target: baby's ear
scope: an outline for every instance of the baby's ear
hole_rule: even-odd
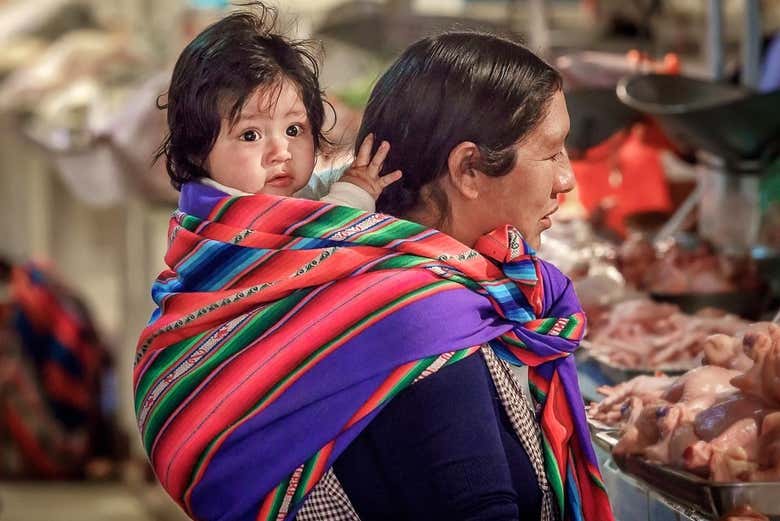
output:
[[[448,175],[453,185],[456,189],[464,198],[472,200],[479,196],[479,180],[478,171],[476,167],[480,156],[479,150],[476,144],[472,142],[466,141],[455,146],[450,152],[448,159]]]

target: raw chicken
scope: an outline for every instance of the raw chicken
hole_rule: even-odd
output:
[[[653,243],[641,234],[631,234],[617,250],[617,264],[624,277],[627,282],[638,289],[643,289],[645,278],[657,261],[657,252]]]
[[[720,397],[738,391],[735,387],[730,384],[731,379],[740,374],[738,371],[731,370],[716,366],[703,366],[692,370],[679,377],[671,387],[662,395],[662,399],[671,403],[683,402],[690,411],[696,413],[714,404]]]
[[[604,326],[592,332],[590,354],[618,367],[661,370],[682,367],[686,368],[693,367],[704,348],[706,339],[716,333],[735,335],[749,325],[734,315],[716,314],[708,310],[692,315],[682,314],[675,305],[657,303],[644,298],[620,303],[614,307]]]
[[[732,380],[733,385],[737,387],[747,394],[754,396],[762,400],[767,404],[780,409],[780,326],[773,324],[767,324],[765,331],[753,329],[745,334],[743,344],[746,353],[754,362],[753,366],[744,373],[737,376]]]
[[[746,270],[752,273],[742,261],[738,264],[744,269],[734,270],[732,266],[737,262],[717,255],[713,246],[703,240],[694,248],[684,247],[674,241],[657,247],[648,241],[632,238],[624,243],[618,251],[619,266],[623,272],[626,279],[639,289],[659,294],[674,295],[688,293],[710,294],[714,293],[733,292],[740,288],[749,288],[754,286],[754,277],[745,276]]]
[[[706,366],[695,369],[676,379],[664,390],[659,388],[661,382],[653,381],[659,386],[654,389],[655,393],[662,392],[652,403],[645,404],[638,400],[629,402],[631,409],[621,411],[628,417],[620,439],[614,450],[616,454],[637,454],[658,462],[668,463],[672,461],[681,462],[686,447],[699,440],[693,428],[694,417],[702,410],[710,406],[722,396],[737,391],[728,382],[737,373],[717,366]],[[687,426],[680,431],[682,425]]]
[[[608,424],[617,424],[627,410],[636,410],[646,404],[657,401],[677,379],[663,375],[659,376],[650,376],[642,375],[615,386],[601,386],[596,390],[606,397],[602,401],[591,406],[589,412],[591,417]],[[631,398],[635,400],[630,402]]]
[[[689,445],[698,441],[692,428],[692,414],[683,404],[660,407],[656,412],[659,437],[656,442],[644,448],[641,454],[648,460],[671,464],[680,464],[683,460],[684,453]]]
[[[718,436],[709,441],[700,440],[688,447],[684,452],[685,466],[691,470],[709,470],[710,477],[715,481],[737,481],[741,475],[748,473],[757,467],[756,460],[758,449],[758,425],[754,418],[742,418],[731,425]]]
[[[657,443],[660,437],[659,425],[657,420],[662,411],[669,406],[660,402],[659,404],[649,405],[642,408],[639,414],[635,415],[635,418],[625,426],[617,443],[611,452],[616,456],[634,454],[642,454],[645,448]]]
[[[780,411],[766,415],[762,423],[761,433],[758,443],[758,455],[757,460],[761,467],[753,472],[748,476],[748,480],[753,481],[780,481]]]
[[[704,355],[703,364],[715,365],[729,369],[733,369],[745,371],[753,365],[753,360],[748,357],[744,352],[741,339],[731,336],[723,334],[718,334],[708,337],[705,341],[703,347]]]
[[[66,86],[77,80],[87,78],[104,78],[117,73],[122,69],[127,70],[140,67],[144,61],[125,34],[113,33],[90,29],[84,29],[67,33],[53,44],[36,60],[27,66],[16,71],[4,81],[0,90],[0,107],[17,109],[21,106],[34,110],[44,96],[60,91]]]
[[[740,393],[736,393],[719,400],[710,407],[698,413],[694,422],[695,431],[698,437],[705,441],[710,441],[719,436],[731,425],[741,419],[751,418],[759,425],[768,411],[763,402],[753,397]]]
[[[757,323],[749,326],[742,337],[719,335],[711,336],[706,343],[707,360],[714,364],[696,368],[675,379],[664,377],[640,377],[611,388],[606,386],[598,390],[607,397],[602,403],[590,406],[589,413],[609,422],[622,422],[621,436],[612,453],[617,456],[638,456],[650,461],[685,469],[717,482],[758,481],[780,481],[780,360],[780,327],[767,323]],[[742,348],[752,365],[742,358],[738,348]]]

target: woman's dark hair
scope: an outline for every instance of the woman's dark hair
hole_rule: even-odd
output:
[[[158,108],[166,109],[169,133],[155,154],[155,161],[164,156],[168,173],[175,188],[179,189],[183,183],[194,178],[210,176],[201,165],[212,149],[220,131],[222,119],[227,117],[233,125],[237,120],[244,104],[257,88],[279,89],[283,80],[288,80],[297,87],[309,119],[316,149],[328,142],[322,132],[324,117],[324,98],[318,82],[320,47],[310,40],[290,40],[273,32],[277,19],[277,11],[258,2],[250,2],[241,6],[253,8],[232,13],[205,29],[182,52],[175,66],[167,95],[167,103],[158,102]]]
[[[552,96],[562,88],[562,80],[558,72],[522,45],[494,35],[469,32],[451,32],[423,39],[410,46],[378,81],[370,96],[357,138],[358,145],[368,133],[374,133],[376,145],[385,140],[392,145],[382,173],[400,169],[403,173],[402,179],[384,189],[377,202],[377,210],[401,217],[419,204],[422,188],[430,183],[431,197],[445,219],[449,208],[444,192],[431,183],[444,175],[451,150],[461,142],[472,141],[479,147],[480,155],[476,168],[491,176],[507,175],[515,163],[515,143],[522,141],[546,116]]]

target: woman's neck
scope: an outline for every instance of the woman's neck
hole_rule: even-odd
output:
[[[427,204],[423,204],[407,212],[401,217],[406,220],[412,221],[427,227],[436,229],[450,236],[469,247],[473,247],[480,235],[472,230],[467,226],[452,215],[446,215],[442,216],[442,212],[433,204],[430,202]],[[449,213],[456,215],[455,210],[451,209]]]

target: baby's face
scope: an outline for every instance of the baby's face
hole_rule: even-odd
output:
[[[231,127],[229,120],[223,119],[219,135],[204,164],[205,168],[213,179],[222,184],[244,192],[291,196],[307,184],[311,176],[315,160],[314,140],[305,107],[294,85],[285,80],[280,87],[255,91],[244,106],[235,125]]]

